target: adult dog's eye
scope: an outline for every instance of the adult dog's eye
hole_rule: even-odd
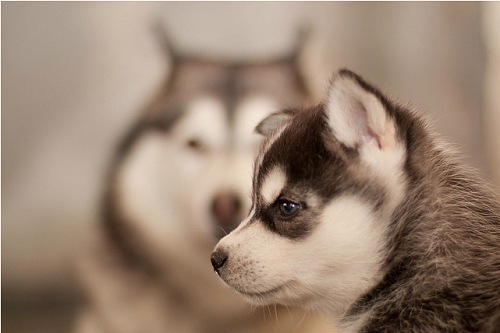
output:
[[[186,146],[192,150],[199,152],[203,152],[206,148],[202,141],[200,139],[196,138],[191,138],[186,141]]]
[[[288,218],[293,216],[297,214],[301,207],[300,204],[290,201],[282,199],[281,198],[278,202],[279,209],[282,216]]]

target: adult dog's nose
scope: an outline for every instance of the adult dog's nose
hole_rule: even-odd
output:
[[[212,215],[215,220],[223,230],[227,233],[233,230],[239,223],[242,217],[241,215],[243,211],[242,208],[242,201],[239,196],[235,193],[231,192],[219,192],[214,198],[212,202],[211,211]]]
[[[223,251],[219,250],[217,250],[213,252],[211,256],[211,262],[214,269],[217,273],[219,273],[219,269],[223,267],[228,258],[227,254]]]

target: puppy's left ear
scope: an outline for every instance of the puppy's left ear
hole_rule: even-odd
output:
[[[262,135],[267,136],[282,126],[294,115],[295,111],[291,110],[281,110],[283,111],[275,112],[268,116],[263,120],[256,126],[255,131],[256,132]]]
[[[395,122],[389,114],[385,104],[382,101],[382,94],[375,88],[371,86],[356,74],[348,70],[344,69],[338,72],[334,77],[331,82],[326,103],[325,102],[328,122],[336,138],[346,146],[352,148],[356,148],[366,146],[381,150],[386,150],[390,149],[396,145],[396,133]]]

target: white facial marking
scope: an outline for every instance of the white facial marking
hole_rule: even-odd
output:
[[[152,132],[142,137],[136,144],[124,163],[117,180],[118,184],[118,198],[126,216],[132,221],[147,221],[149,228],[155,232],[165,234],[165,232],[180,227],[175,223],[168,223],[176,220],[175,210],[169,209],[168,203],[172,202],[175,198],[172,192],[164,190],[178,187],[182,179],[171,177],[163,168],[169,164],[169,156],[176,153],[176,147],[172,140],[166,135]]]
[[[186,113],[180,123],[174,129],[174,135],[185,140],[194,139],[199,140],[206,149],[217,149],[223,147],[226,143],[229,136],[226,113],[224,104],[220,99],[210,96],[202,96],[191,101],[187,108]]]
[[[268,205],[274,202],[282,190],[286,183],[286,176],[284,171],[279,167],[274,167],[265,177],[262,183],[260,192],[264,200]]]

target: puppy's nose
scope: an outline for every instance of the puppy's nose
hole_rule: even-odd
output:
[[[227,261],[228,257],[226,253],[220,250],[217,250],[213,252],[211,256],[211,262],[214,269],[218,274],[220,268],[222,268],[226,261]]]
[[[215,196],[212,202],[212,212],[213,216],[218,224],[228,233],[237,226],[241,218],[240,214],[242,211],[242,202],[240,198],[236,193],[230,192],[221,192]]]

